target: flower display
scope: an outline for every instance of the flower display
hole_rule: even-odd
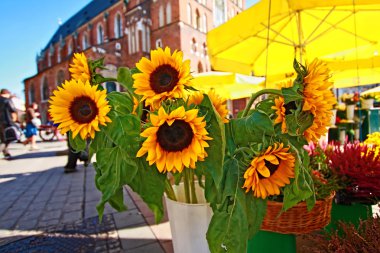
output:
[[[203,161],[207,154],[204,148],[209,147],[207,140],[211,140],[205,127],[206,123],[203,117],[198,117],[198,110],[196,109],[185,111],[184,107],[182,106],[167,114],[162,107],[158,110],[158,115],[150,114],[150,120],[153,126],[148,128],[141,133],[142,136],[147,138],[142,145],[136,156],[140,157],[147,153],[147,160],[150,166],[155,163],[159,172],[182,172],[184,167],[195,169],[197,160]]]
[[[340,97],[340,100],[347,105],[352,105],[357,104],[360,100],[359,93],[357,92],[353,93],[349,93],[351,94],[345,93]]]
[[[80,80],[83,82],[88,81],[86,80],[91,80],[91,75],[86,56],[85,57],[84,53],[74,53],[73,62],[70,66],[69,70],[74,80]]]
[[[153,212],[158,223],[164,215],[163,197],[165,193],[169,199],[178,200],[171,184],[183,183],[186,203],[196,203],[195,184],[203,186],[205,199],[213,209],[213,215],[206,235],[211,252],[219,252],[221,245],[230,252],[246,252],[247,240],[258,231],[265,214],[267,200],[281,199],[284,212],[304,200],[311,209],[316,201],[312,169],[309,165],[309,156],[303,146],[325,134],[331,117],[330,111],[335,102],[327,67],[318,60],[304,66],[295,61],[294,66],[298,76],[295,81],[284,86],[280,89],[264,89],[252,95],[244,111],[240,113],[238,118],[227,119],[228,112],[225,99],[217,94],[217,89],[204,93],[193,88],[189,60],[183,60],[183,52],[160,48],[151,51],[149,59],[144,57],[137,63],[135,68],[119,67],[116,79],[101,76],[96,70],[105,68],[101,60],[87,60],[89,72],[84,71],[84,57],[76,55],[70,69],[73,78],[56,91],[51,99],[50,111],[55,123],[60,123],[61,131],[71,133],[69,137],[75,150],[82,150],[88,141],[90,154],[96,156],[94,167],[96,171],[95,181],[97,188],[103,193],[97,208],[101,218],[106,202],[119,211],[126,209],[123,199],[123,186],[127,185],[138,194]],[[101,84],[109,79],[123,86],[123,91],[106,93]],[[255,106],[251,108],[256,99],[269,94]],[[89,77],[82,73],[90,73]],[[89,78],[84,82],[83,77]]]
[[[340,202],[345,203],[358,202],[371,203],[374,199],[378,199],[380,195],[380,187],[379,183],[380,177],[380,156],[376,152],[376,148],[372,146],[371,147],[365,144],[356,141],[352,143],[347,142],[341,147],[339,143],[333,144],[333,148],[326,153],[328,158],[329,166],[334,174],[339,176],[340,183],[345,186],[339,197],[341,197]]]
[[[246,192],[252,190],[255,197],[265,199],[267,196],[280,194],[280,188],[290,183],[290,178],[294,178],[294,167],[295,159],[293,154],[289,153],[289,147],[283,147],[283,144],[274,143],[274,145],[267,148],[265,152],[252,160],[250,167],[244,173],[245,182],[242,188],[247,188]]]
[[[160,48],[151,51],[151,61],[144,57],[135,66],[142,72],[132,75],[135,80],[133,86],[136,90],[135,93],[142,96],[141,100],[146,102],[144,103],[157,109],[162,100],[173,98],[180,98],[184,97],[184,88],[191,85],[190,81],[192,77],[190,74],[190,62],[189,60],[182,62],[183,55],[181,51],[176,51],[171,54],[168,47],[164,50]]]
[[[106,116],[111,109],[106,99],[106,90],[101,91],[97,90],[98,85],[92,86],[90,85],[88,79],[84,84],[81,79],[77,80],[73,79],[65,82],[58,90],[54,91],[54,95],[50,99],[50,107],[49,112],[54,122],[59,123],[58,128],[61,132],[63,134],[71,130],[74,138],[79,134],[84,141],[87,137],[95,138],[95,131],[100,131],[99,125],[106,125],[106,123],[112,121]]]

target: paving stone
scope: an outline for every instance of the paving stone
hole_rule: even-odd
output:
[[[60,208],[59,210],[49,211],[44,212],[42,218],[41,216],[41,221],[45,221],[53,219],[58,219],[60,218],[62,214],[62,210]]]
[[[123,249],[131,249],[139,247],[148,244],[156,242],[156,239],[151,229],[147,226],[138,226],[136,227],[131,227],[120,229],[118,231],[122,246]]]
[[[82,217],[82,211],[72,211],[74,212],[70,212],[66,213],[64,212],[62,220],[63,223],[67,223],[74,222],[81,219]]]
[[[159,243],[155,242],[157,243],[155,243],[144,245],[143,246],[132,249],[130,249],[124,252],[133,253],[153,253],[151,252],[158,253],[165,253]]]

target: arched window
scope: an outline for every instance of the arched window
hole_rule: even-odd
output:
[[[120,14],[119,13],[115,16],[114,25],[114,30],[115,38],[119,38],[122,37],[122,19]]]
[[[29,104],[33,104],[31,103],[35,102],[35,91],[34,84],[32,83],[30,84],[29,93]]]
[[[104,41],[104,32],[103,28],[101,24],[98,24],[97,29],[97,42],[98,44],[102,44]]]
[[[188,22],[191,26],[192,24],[192,9],[190,3],[188,3],[187,6],[187,12]]]
[[[61,48],[62,47],[58,46],[57,53],[57,63],[60,63],[61,61]]]
[[[56,81],[57,86],[61,86],[62,84],[65,80],[65,74],[63,70],[59,70],[57,74],[57,83]]]
[[[44,101],[48,100],[49,98],[49,94],[50,96],[49,92],[48,81],[46,77],[43,80],[42,86],[41,89],[41,100]]]
[[[89,46],[87,33],[84,33],[82,39],[82,50],[86,50]]]
[[[200,14],[198,9],[196,9],[196,19],[195,28],[199,30],[201,29],[201,22],[200,18],[201,20]]]
[[[202,73],[203,71],[203,67],[201,62],[198,62],[198,73]]]
[[[197,43],[195,38],[193,38],[191,42],[191,51],[192,53],[196,53],[197,51]]]
[[[207,48],[206,43],[203,43],[203,53],[204,57],[207,57]]]
[[[164,24],[164,9],[162,5],[159,7],[159,27],[162,27]]]
[[[171,8],[171,4],[169,1],[166,6],[166,22],[167,24],[171,23],[171,18],[172,14],[171,16],[172,12]]]
[[[112,91],[117,91],[116,83],[114,82],[106,82],[106,87],[107,93],[114,92]]]
[[[67,54],[70,55],[72,54],[73,50],[72,41],[69,41],[68,44],[67,48],[68,47],[67,51],[68,50]]]
[[[207,32],[208,28],[207,27],[207,18],[206,14],[203,14],[203,32]]]

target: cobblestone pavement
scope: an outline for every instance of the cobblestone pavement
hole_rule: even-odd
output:
[[[0,158],[0,252],[126,252],[130,253],[139,252],[172,252],[170,227],[167,222],[157,225],[152,223],[152,215],[136,196],[132,197],[125,188],[125,202],[129,208],[127,212],[118,213],[107,205],[103,222],[99,225],[97,215],[96,206],[101,196],[94,183],[95,172],[91,166],[85,168],[81,163],[76,173],[64,174],[63,169],[67,159],[65,155],[66,142],[39,142],[40,149],[36,151],[30,151],[21,144],[11,144],[10,149],[13,158],[8,161]]]

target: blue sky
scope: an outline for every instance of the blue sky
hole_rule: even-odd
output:
[[[58,20],[60,19],[64,22],[91,1],[89,0],[67,0],[63,1],[53,0],[0,0],[0,10],[2,10],[0,17],[0,30],[2,34],[0,36],[0,89],[5,87],[22,99],[24,99],[23,86],[23,80],[36,74],[37,72],[35,59],[38,52],[45,47],[48,42],[58,28]],[[250,6],[258,0],[246,0],[246,7]]]

